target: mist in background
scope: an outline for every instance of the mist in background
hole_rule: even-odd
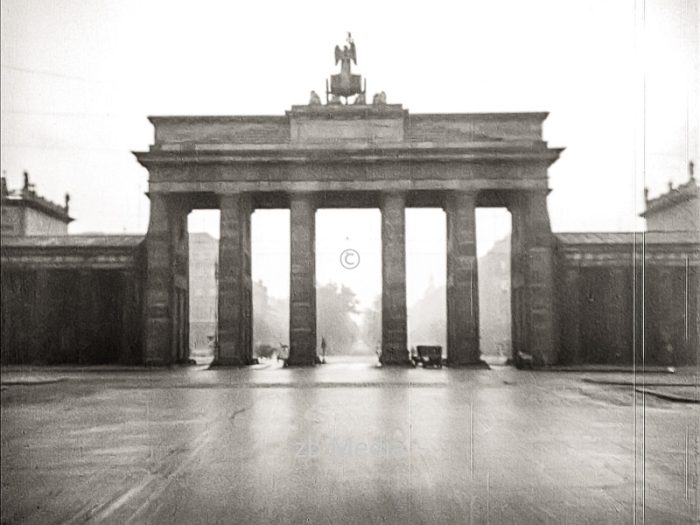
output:
[[[20,186],[25,168],[40,194],[61,203],[66,192],[71,193],[72,232],[146,232],[148,217],[147,174],[130,152],[147,150],[154,137],[147,115],[282,114],[294,104],[306,104],[310,89],[323,92],[326,78],[336,71],[332,50],[351,30],[359,51],[356,71],[366,77],[369,95],[384,90],[390,103],[400,103],[412,112],[549,111],[544,136],[551,146],[567,148],[550,170],[549,208],[554,231],[642,230],[643,188],[648,185],[652,196],[687,179],[687,161],[700,160],[698,86],[700,51],[698,2],[687,0],[615,1],[516,0],[388,4],[359,0],[350,7],[324,2],[106,1],[4,0],[0,8],[1,114],[1,166],[11,190]],[[320,210],[317,214],[317,279],[320,286],[330,284],[351,289],[362,309],[371,308],[380,288],[379,210]],[[440,210],[407,210],[407,290],[409,307],[424,300],[444,283],[444,213]],[[288,295],[289,211],[256,211],[253,217],[253,278],[262,281],[270,297],[281,299]],[[510,232],[510,215],[479,209],[477,239],[480,257]],[[192,214],[189,230],[218,236],[218,212]],[[349,272],[338,265],[339,250],[355,248],[363,257],[359,268]]]

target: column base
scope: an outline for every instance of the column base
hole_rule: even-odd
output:
[[[384,362],[380,360],[379,365],[381,367],[410,367],[414,368],[415,366],[414,362],[409,359],[400,361],[398,360],[387,361],[389,362]]]
[[[384,352],[380,355],[379,360],[380,365],[385,366],[413,366],[413,364],[408,352],[408,351],[401,352],[397,352],[394,350],[389,350]]]
[[[209,366],[209,368],[220,367],[244,367],[256,364],[256,360],[251,360],[250,362],[237,358],[215,358]]]
[[[462,368],[485,369],[489,370],[491,369],[490,365],[481,359],[476,361],[456,362],[447,360],[446,366],[452,368]]]
[[[144,366],[147,367],[151,367],[155,368],[158,367],[160,368],[172,366],[170,365],[172,364],[162,359],[148,359],[144,361]]]
[[[504,366],[512,366],[520,370],[543,370],[550,369],[555,365],[547,364],[541,359],[524,354],[520,356],[508,358]]]
[[[188,358],[179,359],[175,361],[176,366],[177,365],[186,366],[192,366],[197,365],[197,364],[196,360],[188,357]]]
[[[317,362],[316,358],[301,358],[291,359],[287,360],[287,366],[294,367],[314,367]]]

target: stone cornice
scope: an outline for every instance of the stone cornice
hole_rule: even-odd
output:
[[[443,147],[420,147],[403,145],[396,147],[388,147],[382,144],[382,147],[347,148],[281,148],[245,149],[218,147],[189,149],[185,147],[169,150],[154,150],[147,152],[133,152],[139,162],[146,167],[158,164],[204,164],[208,163],[225,164],[245,163],[249,164],[326,162],[331,163],[368,163],[383,162],[402,163],[425,162],[536,162],[548,166],[558,159],[564,148],[528,148],[491,145],[447,148]]]
[[[83,268],[100,269],[119,269],[130,270],[134,269],[144,237],[140,235],[111,235],[95,236],[68,235],[56,236],[4,237],[0,245],[0,260],[4,268],[44,268],[79,269]]]
[[[22,269],[71,269],[75,270],[84,269],[102,269],[135,271],[135,255],[122,253],[106,253],[90,254],[68,253],[29,253],[22,251],[18,251],[2,255],[2,266],[7,269],[17,268]]]
[[[573,267],[612,266],[629,266],[634,265],[641,267],[642,263],[666,266],[700,266],[700,237],[694,232],[582,232],[578,233],[554,234],[557,239],[557,251],[561,260],[567,268]]]
[[[634,266],[641,268],[642,264],[642,255],[638,253],[602,252],[596,253],[573,251],[569,251],[559,254],[566,268],[575,267]],[[700,252],[690,252],[680,249],[671,251],[663,250],[645,252],[643,259],[645,264],[650,264],[662,266],[700,266]]]

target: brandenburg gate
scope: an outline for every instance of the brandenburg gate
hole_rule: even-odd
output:
[[[336,62],[342,62],[341,74],[332,76],[324,104],[313,91],[308,105],[294,106],[282,116],[177,116],[149,118],[155,129],[155,141],[148,151],[136,153],[139,162],[148,169],[151,211],[146,243],[147,268],[144,315],[146,364],[171,364],[188,356],[188,267],[187,214],[194,209],[220,209],[218,317],[218,344],[214,364],[238,366],[252,363],[251,213],[258,208],[286,208],[290,209],[291,247],[289,365],[314,365],[317,352],[315,272],[315,211],[320,208],[379,208],[381,212],[382,264],[382,364],[408,363],[407,336],[405,213],[406,207],[436,207],[445,210],[447,238],[447,359],[451,366],[480,364],[475,212],[477,207],[506,207],[512,215],[511,284],[513,353],[527,352],[542,366],[556,362],[558,349],[554,292],[553,240],[547,208],[548,168],[561,153],[542,140],[543,113],[411,114],[399,104],[388,104],[382,92],[368,103],[359,75],[350,74],[350,61],[356,61],[354,42],[336,50]]]

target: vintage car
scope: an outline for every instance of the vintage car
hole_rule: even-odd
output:
[[[442,347],[438,346],[418,345],[416,348],[416,353],[412,357],[415,366],[421,364],[425,367],[435,367],[442,368]]]

